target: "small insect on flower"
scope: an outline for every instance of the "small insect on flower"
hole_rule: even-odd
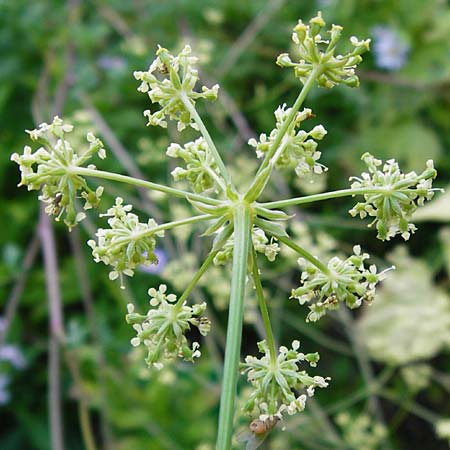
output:
[[[249,426],[249,430],[244,431],[238,434],[237,439],[238,442],[242,442],[246,444],[245,450],[254,450],[258,449],[270,432],[281,419],[277,416],[273,416],[263,419],[259,418],[252,421]]]

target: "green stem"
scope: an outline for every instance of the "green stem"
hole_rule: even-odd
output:
[[[179,310],[182,306],[184,302],[188,297],[200,279],[206,271],[212,262],[214,258],[226,242],[232,233],[232,228],[230,225],[229,232],[223,235],[222,239],[216,243],[214,247],[197,272],[188,285],[183,293],[178,300],[176,304],[176,310]]]
[[[392,402],[397,404],[406,410],[420,418],[426,421],[432,425],[436,424],[440,417],[439,415],[418,404],[411,399],[408,403],[392,390],[387,390],[380,392],[380,396],[391,401]]]
[[[226,187],[224,183],[222,178],[218,176],[218,174],[209,166],[203,166],[214,180],[223,192],[226,193]]]
[[[251,220],[249,208],[243,203],[237,205],[234,211],[234,243],[230,300],[223,378],[216,450],[230,450],[233,430],[233,420],[235,409],[235,401],[239,370],[240,351],[242,332],[245,286],[246,282],[248,255],[249,257]]]
[[[377,188],[366,188],[352,189],[352,188],[328,192],[306,196],[293,198],[290,199],[264,203],[260,204],[260,206],[270,209],[274,209],[297,205],[304,204],[341,197],[350,196],[381,193],[386,193],[386,188],[382,187]]]
[[[78,400],[78,413],[83,443],[86,450],[97,450],[97,445],[96,445],[93,431],[90,420],[89,406],[86,400],[86,394],[83,390],[83,382],[80,371],[78,356],[75,351],[66,348],[64,356],[70,372],[72,376],[74,384],[78,392],[79,397]]]
[[[79,175],[109,180],[128,184],[165,193],[181,198],[186,198],[192,200],[199,201],[211,205],[217,205],[221,201],[200,195],[173,188],[155,183],[132,177],[109,172],[81,167],[72,167],[67,171],[74,175]]]
[[[275,140],[269,150],[266,154],[264,159],[258,171],[258,175],[265,168],[269,165],[272,157],[276,152],[284,137],[295,116],[302,105],[308,93],[313,86],[315,81],[320,74],[322,70],[321,66],[318,66],[311,72],[294,104],[292,107],[290,112],[279,131]]]
[[[257,263],[257,256],[254,247],[252,247],[252,267],[254,283],[255,283],[256,293],[265,331],[267,342],[269,348],[271,363],[275,366],[277,355],[276,357],[276,352],[275,345],[272,328],[268,311],[267,306],[265,301],[263,289],[259,273]]]
[[[87,450],[97,450],[97,448],[93,435],[92,429],[90,424],[89,413],[86,405],[84,400],[80,400],[78,406],[78,410],[81,429],[84,444]]]
[[[197,223],[197,222],[215,219],[216,217],[212,215],[204,214],[206,215],[200,215],[187,218],[176,221],[165,223],[139,233],[133,234],[132,240],[137,241],[146,237],[147,236],[151,236],[160,231],[168,230],[179,226]],[[121,244],[130,242],[130,236],[125,236],[127,237],[120,238],[114,241],[114,246],[120,246]]]
[[[180,98],[186,108],[187,109],[198,126],[200,131],[207,143],[213,157],[222,176],[227,184],[231,183],[230,182],[230,178],[228,172],[216,147],[213,141],[200,116],[191,101],[188,97],[184,92],[180,92]]]
[[[306,259],[310,262],[325,274],[329,274],[329,270],[327,266],[307,251],[298,245],[290,239],[283,236],[275,236],[278,240],[286,245]]]

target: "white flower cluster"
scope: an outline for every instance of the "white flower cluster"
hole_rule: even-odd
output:
[[[144,116],[148,117],[148,125],[167,127],[166,117],[178,121],[178,130],[182,130],[188,126],[197,129],[197,125],[191,120],[191,115],[184,102],[186,101],[193,105],[197,99],[202,98],[213,101],[217,98],[219,86],[217,84],[210,88],[203,86],[201,92],[193,91],[199,78],[197,70],[193,67],[197,62],[198,58],[191,56],[191,47],[187,44],[177,56],[173,56],[166,48],[158,47],[156,54],[156,59],[152,62],[147,71],[134,71],[135,80],[141,81],[138,91],[147,93],[152,103],[158,103],[161,109],[153,113],[149,110],[144,111]]]
[[[176,167],[171,173],[176,181],[187,179],[197,194],[216,186],[216,181],[220,176],[217,166],[213,157],[204,138],[201,137],[194,141],[186,143],[184,146],[174,143],[169,146],[166,153],[169,157],[178,158],[182,158],[186,164],[186,168]]]
[[[182,305],[178,305],[176,295],[167,293],[167,285],[160,285],[158,289],[150,288],[148,292],[151,306],[146,315],[135,313],[134,304],[127,304],[126,322],[132,325],[137,334],[131,340],[131,344],[136,347],[142,344],[147,347],[148,353],[146,360],[147,366],[159,369],[163,368],[163,361],[179,357],[187,361],[193,361],[201,355],[198,342],[193,342],[191,347],[184,333],[191,329],[191,325],[197,327],[202,336],[206,336],[210,330],[210,322],[208,318],[201,316],[206,308],[206,303],[187,306],[185,301]]]
[[[158,260],[155,251],[156,241],[155,236],[161,237],[165,234],[163,230],[153,231],[157,224],[153,219],[149,219],[146,223],[141,223],[138,216],[130,212],[132,209],[132,205],[123,205],[123,199],[117,196],[114,206],[108,209],[106,214],[100,215],[109,217],[108,222],[110,228],[106,229],[99,228],[96,234],[98,240],[88,240],[88,245],[92,248],[92,252],[95,262],[101,262],[114,268],[109,274],[109,278],[113,280],[120,277],[121,281],[121,287],[123,287],[122,279],[122,275],[133,276],[135,268],[141,265],[157,264]]]
[[[321,152],[317,151],[317,140],[322,140],[327,133],[325,129],[322,125],[318,125],[308,132],[302,130],[298,130],[302,122],[312,116],[312,111],[306,108],[302,111],[297,113],[282,140],[280,146],[283,150],[277,156],[275,164],[277,168],[281,168],[294,167],[298,176],[310,173],[320,174],[328,169],[325,166],[317,162],[321,156]],[[265,133],[261,134],[258,142],[255,138],[251,138],[247,143],[256,149],[257,158],[262,158],[269,150],[273,145],[276,140],[290,113],[293,108],[286,108],[286,103],[276,109],[275,113],[276,125],[268,137]]]
[[[361,219],[369,216],[374,218],[370,225],[376,224],[379,239],[385,241],[399,234],[407,241],[416,228],[410,221],[413,214],[419,206],[423,206],[424,202],[432,198],[436,189],[432,189],[432,182],[437,173],[431,160],[427,161],[425,170],[419,175],[413,171],[406,174],[402,173],[397,162],[393,159],[383,162],[375,158],[370,153],[365,153],[361,158],[368,167],[368,172],[362,173],[361,177],[351,177],[349,181],[356,180],[351,184],[352,189],[366,188],[373,189],[373,193],[364,194],[365,201],[357,203],[349,212],[353,217],[359,215]]]
[[[100,186],[95,190],[90,189],[84,178],[74,173],[76,168],[83,167],[96,153],[102,160],[107,156],[102,142],[91,133],[86,136],[89,146],[86,150],[81,151],[73,148],[69,141],[65,139],[65,135],[73,130],[73,126],[62,121],[59,117],[55,116],[51,124],[43,123],[36,129],[27,132],[32,140],[42,144],[33,154],[31,146],[25,146],[22,156],[14,152],[10,159],[20,165],[21,181],[19,185],[26,185],[29,190],[41,190],[40,200],[46,204],[45,210],[47,214],[56,216],[57,221],[65,214],[64,221],[70,229],[85,217],[84,212],[77,212],[74,199],[80,196],[85,200],[84,206],[85,210],[98,206],[104,188]],[[91,169],[95,169],[95,165],[86,165]]]
[[[352,415],[347,412],[342,412],[336,416],[335,420],[341,429],[342,431],[342,438],[349,450],[380,450],[384,448],[385,440],[388,434],[388,430],[383,424],[376,421],[370,416],[367,414],[362,414],[355,416]]]
[[[293,62],[287,53],[280,54],[276,63],[282,67],[294,67],[295,76],[304,84],[314,69],[319,71],[317,82],[320,87],[331,88],[336,85],[342,83],[350,87],[359,87],[359,80],[355,73],[355,68],[362,60],[360,55],[369,50],[370,39],[360,41],[355,36],[351,37],[350,42],[354,49],[344,55],[335,55],[335,50],[343,28],[334,24],[329,32],[330,39],[325,39],[320,33],[326,25],[320,12],[307,25],[300,20],[293,31],[292,40],[298,47],[297,51],[300,57],[298,62]]]
[[[280,250],[279,246],[276,242],[276,239],[272,237],[270,241],[263,230],[257,227],[252,227],[252,240],[254,248],[256,252],[264,254],[270,262],[274,261]],[[234,246],[234,236],[231,236],[229,240],[225,244],[220,252],[218,252],[213,261],[215,265],[225,265],[232,259]]]
[[[315,367],[319,359],[318,353],[304,354],[298,351],[300,344],[298,340],[293,340],[291,350],[284,346],[279,347],[279,353],[275,361],[271,361],[269,349],[266,342],[262,341],[258,343],[258,350],[264,355],[260,358],[252,356],[247,356],[241,366],[242,373],[247,375],[248,380],[252,385],[253,389],[243,409],[247,414],[265,416],[280,416],[284,413],[291,415],[304,410],[307,398],[313,396],[316,388],[326,388],[330,379],[319,376],[312,377],[298,367],[301,362],[309,363],[310,367]],[[307,392],[299,395],[299,391]]]
[[[336,256],[330,259],[327,266],[327,271],[323,272],[310,262],[300,258],[298,264],[304,268],[301,277],[301,286],[292,290],[291,298],[298,299],[300,305],[313,302],[309,307],[310,311],[307,317],[307,321],[316,322],[329,311],[339,308],[339,302],[345,302],[348,307],[357,308],[365,301],[370,303],[374,298],[376,284],[385,278],[386,270],[378,273],[375,265],[371,265],[367,270],[363,262],[370,257],[367,253],[361,253],[361,246],[353,246],[354,254],[344,260]]]

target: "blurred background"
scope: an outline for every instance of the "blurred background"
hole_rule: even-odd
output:
[[[166,235],[157,267],[139,271],[123,291],[108,279],[108,268],[95,264],[85,243],[104,222],[94,215],[72,232],[40,215],[37,193],[18,188],[18,167],[8,159],[29,143],[25,131],[58,114],[76,126],[73,139],[81,141],[90,129],[104,141],[109,155],[100,168],[170,184],[173,162],[164,157],[169,142],[185,142],[194,138],[193,132],[147,128],[142,112],[150,106],[131,73],[148,68],[158,43],[175,52],[188,42],[200,59],[201,80],[207,85],[221,83],[219,101],[198,107],[236,180],[247,181],[258,165],[248,139],[274,128],[273,111],[282,103],[292,104],[301,86],[291,73],[274,65],[278,53],[292,50],[290,34],[299,17],[306,21],[320,9],[327,23],[342,24],[347,36],[372,37],[372,49],[359,68],[361,88],[314,89],[305,103],[329,132],[321,145],[322,161],[330,170],[322,179],[298,180],[291,172],[277,178],[267,198],[275,199],[349,187],[348,177],[364,170],[359,156],[368,151],[380,158],[397,158],[404,171],[421,171],[427,159],[434,159],[438,172],[436,186],[444,188],[450,183],[450,4],[443,0],[319,0],[315,1],[167,0],[94,1],[0,0],[0,180],[1,184],[0,235],[0,446],[2,450],[94,449],[82,434],[91,423],[98,450],[212,450],[216,428],[229,287],[229,270],[213,267],[202,281],[196,295],[208,301],[213,332],[203,341],[203,357],[194,365],[179,363],[156,373],[146,368],[143,354],[129,345],[133,332],[123,319],[129,300],[145,309],[148,288],[164,283],[180,294],[207,253],[197,230],[181,229]],[[297,211],[290,233],[317,255],[347,254],[359,242],[381,269],[395,263],[373,306],[330,314],[314,325],[305,323],[306,310],[287,298],[300,281],[295,255],[283,250],[276,264],[264,266],[264,280],[279,345],[299,339],[305,352],[319,351],[321,360],[315,373],[333,378],[329,388],[317,393],[305,412],[285,422],[286,431],[274,431],[261,449],[437,450],[450,448],[450,193],[449,189],[417,213],[416,222],[419,229],[405,246],[400,237],[383,244],[364,223],[347,215],[353,200],[346,197]],[[187,204],[104,182],[106,193],[101,206],[104,211],[118,194],[134,205],[142,217],[154,217],[158,222],[189,215]],[[257,353],[256,342],[262,339],[262,327],[251,291],[246,308],[242,355]],[[237,428],[245,428],[250,419],[236,415]],[[242,376],[240,394],[244,399],[247,386]]]

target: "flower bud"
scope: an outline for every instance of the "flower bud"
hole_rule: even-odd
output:
[[[326,24],[322,17],[322,16],[321,12],[318,12],[317,16],[313,17],[310,21],[310,32],[313,37],[317,35],[320,31]]]
[[[282,53],[277,57],[276,64],[281,67],[291,67],[293,64],[288,54],[286,53]]]
[[[309,133],[309,135],[313,138],[317,140],[322,140],[325,136],[327,134],[327,130],[321,125],[316,125]]]
[[[305,39],[307,34],[308,28],[300,19],[298,23],[294,28],[293,31],[295,34],[299,42],[303,42]]]

